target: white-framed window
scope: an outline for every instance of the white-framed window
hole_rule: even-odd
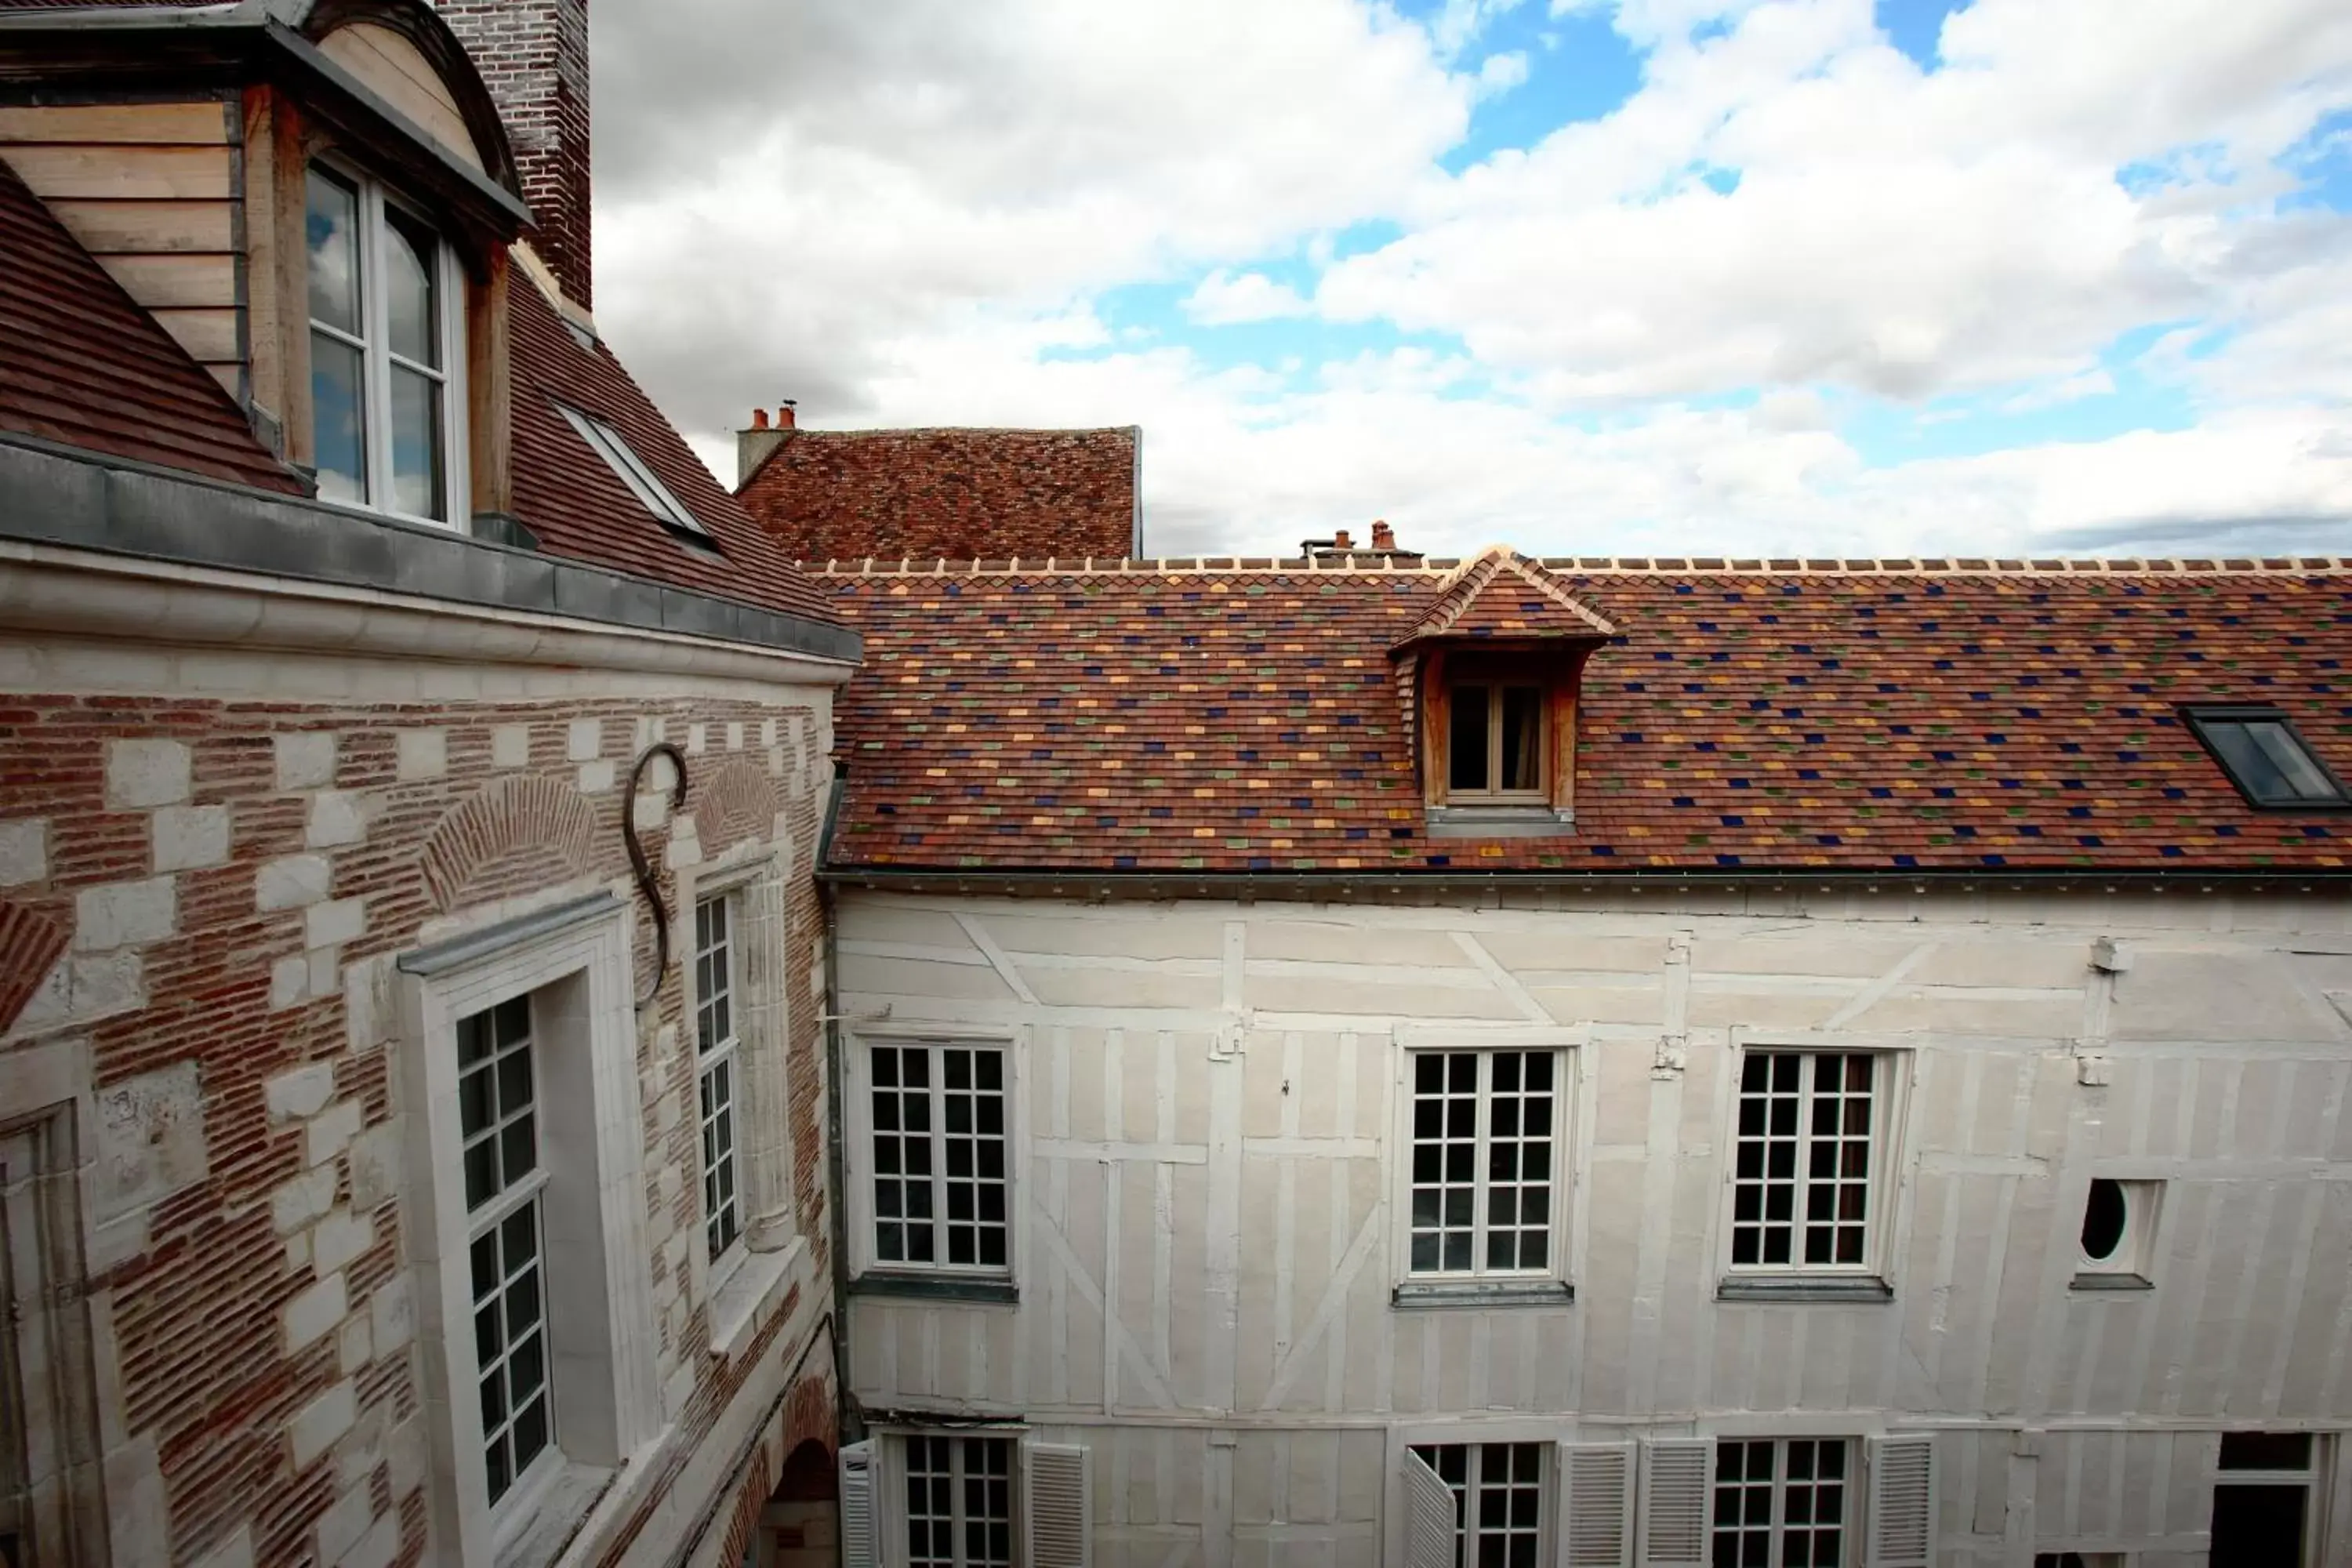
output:
[[[699,900],[695,906],[695,994],[701,1173],[707,1247],[715,1269],[736,1251],[745,1233],[740,1129],[743,1095],[739,1032],[736,899],[723,894]]]
[[[1012,1268],[1011,1052],[1003,1042],[883,1038],[866,1043],[865,1066],[868,1216],[866,1252],[877,1268],[1005,1274]]]
[[[1011,1568],[1015,1560],[1014,1465],[1018,1440],[1009,1436],[929,1435],[902,1438],[906,1568]]]
[[[2267,1568],[2316,1568],[2323,1556],[2324,1515],[2333,1443],[2326,1436],[2310,1432],[2236,1431],[2221,1434],[2212,1498],[2210,1560],[2214,1564],[2262,1563]]]
[[[541,1158],[531,998],[526,994],[457,1020],[457,1047],[470,1280],[487,1489],[493,1504],[556,1453],[548,1342],[541,1195],[549,1177]]]
[[[314,161],[307,171],[306,223],[313,459],[321,497],[417,520],[450,524],[464,519],[471,510],[466,473],[463,277],[452,249],[426,220],[369,177],[338,165]]]
[[[597,453],[657,521],[708,545],[710,542],[708,530],[634,450],[620,431],[605,421],[560,403],[557,408],[593,450]]]
[[[1544,1442],[1419,1445],[1410,1450],[1432,1469],[1454,1497],[1454,1568],[1540,1568],[1547,1531],[1545,1500],[1549,1486],[1549,1462],[1554,1444]]]
[[[1852,1445],[1843,1438],[1722,1438],[1715,1443],[1711,1558],[1714,1568],[1845,1568],[1856,1510]]]
[[[1735,1272],[1866,1273],[1875,1265],[1876,1236],[1892,1154],[1894,1056],[1887,1052],[1749,1049],[1740,1060],[1735,1115],[1727,1262]]]
[[[1493,1047],[1410,1051],[1407,1277],[1420,1279],[1548,1278],[1559,1273],[1558,1219],[1562,1168],[1565,1058],[1557,1048]]]
[[[841,1448],[839,1455],[841,1545],[844,1568],[1086,1568],[1092,1560],[1090,1455],[1085,1447],[1045,1442],[1014,1427],[982,1430],[893,1430]]]

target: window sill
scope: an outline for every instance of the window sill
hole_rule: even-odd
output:
[[[1497,1281],[1445,1280],[1411,1280],[1398,1283],[1392,1289],[1392,1306],[1401,1310],[1500,1309],[1531,1307],[1563,1307],[1574,1304],[1573,1285],[1556,1279]]]
[[[710,1328],[709,1353],[717,1359],[732,1360],[783,1297],[785,1281],[806,1246],[804,1239],[797,1237],[779,1251],[747,1252],[712,1292],[709,1307]]]
[[[1574,828],[1574,812],[1557,810],[1550,806],[1497,805],[1431,807],[1425,811],[1425,836],[1431,838],[1498,838],[1570,836]]]
[[[567,1464],[556,1468],[522,1505],[530,1511],[508,1538],[502,1530],[495,1556],[496,1568],[545,1568],[555,1562],[573,1538],[580,1521],[585,1519],[614,1479],[614,1470]]]
[[[2155,1288],[2153,1281],[2139,1274],[2131,1272],[2082,1272],[2074,1275],[2070,1282],[2070,1291],[2088,1293],[2128,1293],[2152,1291]]]
[[[849,1280],[850,1294],[992,1304],[1017,1304],[1020,1299],[1017,1284],[1009,1279],[877,1270],[868,1270]]]
[[[1779,1304],[1868,1304],[1893,1300],[1893,1288],[1883,1279],[1868,1276],[1800,1276],[1758,1277],[1727,1276],[1720,1279],[1716,1300],[1725,1302]]]

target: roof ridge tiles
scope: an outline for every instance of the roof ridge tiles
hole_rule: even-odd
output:
[[[2304,575],[2352,572],[2352,556],[2194,558],[1859,558],[1796,560],[1790,558],[1515,556],[1520,562],[1556,573],[1621,575],[1801,576],[1905,575],[1943,577],[1993,577],[2243,575]],[[1335,563],[1314,557],[1127,557],[892,560],[868,557],[802,563],[814,575],[837,577],[933,575],[1076,576],[1141,574],[1377,575],[1419,575],[1453,579],[1480,558],[1433,557],[1400,565],[1395,558],[1349,555]]]

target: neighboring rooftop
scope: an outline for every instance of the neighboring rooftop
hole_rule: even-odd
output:
[[[815,580],[866,640],[866,662],[835,708],[838,754],[849,772],[830,862],[847,871],[1349,872],[2110,871],[2328,871],[2347,866],[2352,816],[2251,807],[2176,712],[2184,702],[2253,703],[2282,710],[2338,776],[2352,772],[2352,563],[2334,558],[2232,562],[1543,560],[1547,577],[1617,633],[1585,667],[1578,711],[1576,816],[1571,833],[1496,841],[1430,837],[1391,652],[1465,575],[1458,562],[1255,559],[1008,568],[1003,561],[825,568]]]
[[[1028,429],[944,428],[821,430],[796,427],[789,404],[771,425],[763,409],[739,437],[738,497],[791,557],[798,560],[1012,557],[1040,560],[1124,557],[1139,552],[1139,428]]]

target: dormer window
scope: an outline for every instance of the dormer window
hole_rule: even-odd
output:
[[[2312,752],[2283,711],[2267,706],[2195,707],[2183,711],[2188,724],[2249,805],[2264,809],[2305,810],[2339,809],[2352,805],[2344,785]]]
[[[446,523],[465,514],[461,310],[463,285],[449,247],[428,224],[366,176],[315,163],[308,169],[306,213],[313,458],[321,497],[414,519]]]
[[[1465,805],[1474,802],[1541,804],[1546,800],[1545,684],[1535,670],[1486,661],[1464,661],[1465,668],[1448,672],[1447,789],[1450,800]]]

